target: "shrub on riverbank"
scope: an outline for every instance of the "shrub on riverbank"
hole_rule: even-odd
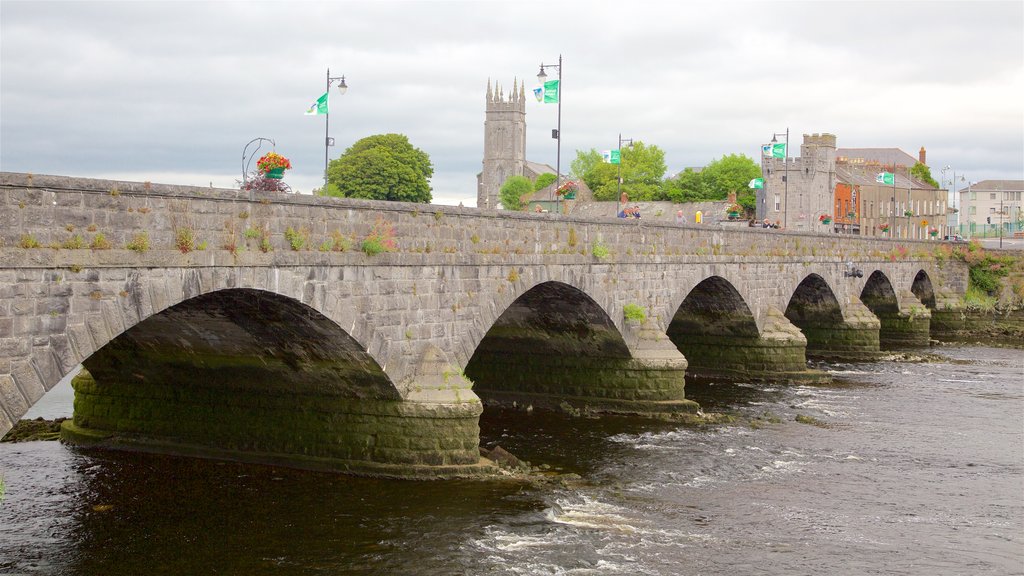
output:
[[[951,257],[967,263],[969,267],[969,286],[964,298],[964,303],[969,309],[990,310],[1011,310],[1024,308],[1024,256],[1018,253],[994,254],[986,251],[976,242],[972,242],[965,248],[953,248],[950,252]]]

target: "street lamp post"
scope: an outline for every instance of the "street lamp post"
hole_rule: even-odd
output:
[[[785,133],[773,133],[771,141],[772,144],[777,143],[777,136],[781,135],[785,135],[785,147],[784,170],[784,174],[783,178],[784,184],[784,197],[783,220],[783,228],[788,228],[788,174],[789,132],[788,126]]]
[[[345,94],[348,88],[343,75],[339,77],[331,77],[330,72],[328,67],[326,77],[326,93],[328,96],[328,104],[325,116],[325,158],[324,181],[324,190],[325,194],[328,181],[328,176],[327,172],[328,166],[328,148],[334,144],[333,139],[329,137],[329,117],[330,113],[329,98],[330,87],[334,81],[339,81],[338,86],[338,90],[341,95]]]
[[[621,200],[621,192],[622,178],[621,174],[623,157],[621,152],[623,143],[627,143],[630,148],[633,144],[633,139],[629,138],[623,139],[620,132],[618,138],[619,161],[618,166],[617,191],[616,197],[617,199],[617,204],[616,217],[619,213],[619,207]]]
[[[557,141],[556,148],[556,210],[561,214],[560,205],[560,197],[557,193],[560,183],[561,174],[560,169],[561,120],[562,86],[562,55],[559,55],[558,64],[540,64],[540,69],[537,77],[542,89],[547,79],[546,68],[555,68],[558,73],[558,81],[557,122],[557,127],[554,133],[554,137]]]

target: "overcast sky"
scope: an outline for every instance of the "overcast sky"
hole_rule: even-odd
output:
[[[331,159],[361,137],[392,132],[405,134],[434,161],[433,195],[436,203],[475,205],[475,175],[481,169],[485,94],[488,79],[510,88],[515,78],[534,88],[539,65],[563,57],[562,166],[566,171],[577,150],[614,148],[618,134],[663,148],[670,174],[735,152],[757,158],[762,144],[789,127],[794,155],[804,133],[836,133],[839,147],[898,147],[913,155],[924,145],[935,178],[947,164],[969,180],[1024,179],[1024,2],[758,2],[454,2],[1,2],[0,10],[0,170],[228,187],[241,177],[242,147],[255,137],[269,137],[294,166],[284,180],[303,193],[322,183],[325,117],[302,114],[324,91],[326,74],[347,76],[348,93],[331,99],[330,135],[337,140]],[[527,158],[555,165],[556,105],[528,102]]]

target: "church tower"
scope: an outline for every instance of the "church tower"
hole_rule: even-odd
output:
[[[519,83],[518,87],[514,79],[512,90],[505,96],[500,86],[496,84],[493,90],[488,79],[486,103],[483,168],[478,178],[478,188],[477,207],[494,209],[498,206],[500,188],[509,177],[524,174],[526,144],[525,99],[525,83]]]

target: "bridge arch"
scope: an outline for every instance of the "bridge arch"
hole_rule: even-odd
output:
[[[685,400],[683,395],[685,360],[659,332],[652,338],[634,333],[630,344],[605,308],[580,287],[561,281],[548,279],[533,284],[508,304],[479,341],[464,371],[473,382],[473,390],[485,404],[564,409],[566,405],[604,412],[641,413],[655,411],[693,410],[693,403]],[[668,350],[657,350],[648,345],[659,340]],[[638,325],[633,332],[645,332]]]
[[[928,308],[932,310],[936,310],[936,299],[934,287],[932,283],[931,278],[923,268],[917,272],[911,285],[911,292]]]
[[[339,325],[311,307],[292,298],[258,289],[230,288],[199,294],[153,314],[121,333],[81,362],[98,382],[139,383],[177,386],[201,379],[204,387],[213,386],[297,393],[309,392],[355,398],[398,399],[400,394],[374,359]]]
[[[836,326],[844,323],[841,306],[831,287],[820,274],[812,273],[803,278],[793,291],[784,313],[785,317],[802,332],[807,340],[807,354],[822,350],[830,350]]]

